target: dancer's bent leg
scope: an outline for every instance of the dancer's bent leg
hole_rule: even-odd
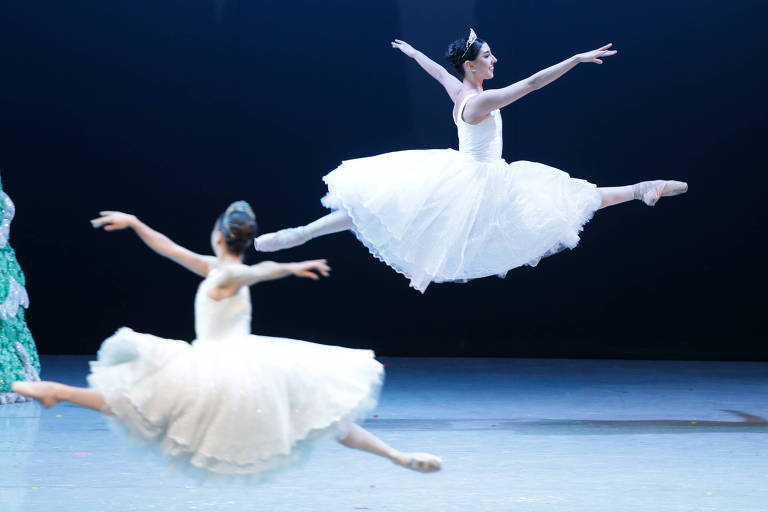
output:
[[[687,183],[678,181],[656,180],[652,181],[647,181],[628,186],[614,187],[599,187],[598,190],[601,194],[602,198],[602,202],[600,208],[604,208],[631,200],[636,199],[642,200],[646,205],[653,206],[662,197],[678,195],[687,192],[688,188]]]
[[[372,434],[355,423],[344,438],[339,441],[348,447],[365,451],[379,455],[387,458],[398,465],[421,472],[432,472],[437,471],[442,467],[442,462],[440,458],[430,454],[422,453],[404,453],[394,449]]]
[[[13,383],[12,388],[14,392],[32,398],[36,400],[46,407],[51,407],[59,402],[64,401],[90,409],[109,414],[109,409],[106,405],[102,394],[96,390],[85,388],[74,387],[55,382],[45,381],[38,382],[18,381]]]
[[[276,232],[262,235],[255,239],[254,244],[258,251],[267,252],[271,252],[301,245],[313,238],[350,229],[353,225],[351,219],[345,211],[337,210],[304,226],[293,228],[284,229]]]

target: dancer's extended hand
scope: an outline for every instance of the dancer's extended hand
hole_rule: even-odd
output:
[[[306,277],[314,280],[318,280],[320,276],[329,277],[331,269],[324,258],[319,260],[312,260],[296,263],[294,269],[292,270],[292,274],[298,277]]]
[[[93,219],[90,221],[93,227],[96,228],[104,227],[105,231],[121,230],[131,226],[131,225],[137,218],[133,215],[115,211],[100,211],[100,218]]]
[[[604,63],[603,62],[600,57],[606,57],[615,55],[618,52],[615,50],[609,50],[613,43],[610,43],[598,49],[580,54],[577,54],[576,56],[580,62],[590,62],[600,64]]]
[[[406,42],[398,39],[395,39],[391,44],[393,48],[396,48],[400,50],[407,56],[413,58],[418,51]]]

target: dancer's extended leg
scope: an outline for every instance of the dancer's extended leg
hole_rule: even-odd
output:
[[[392,448],[372,434],[358,425],[353,425],[347,435],[339,441],[346,446],[376,454],[387,458],[398,465],[421,472],[432,472],[437,471],[442,467],[442,462],[440,458],[430,454],[422,453],[406,453],[400,452]]]
[[[653,181],[647,181],[628,186],[614,187],[599,187],[598,190],[601,194],[602,198],[602,202],[600,208],[603,208],[635,199],[642,200],[646,205],[653,206],[662,197],[678,195],[687,192],[688,188],[687,183],[678,181],[655,180]]]
[[[260,236],[255,239],[254,244],[258,251],[267,252],[271,252],[301,245],[311,239],[321,236],[346,230],[351,228],[353,224],[351,218],[343,211],[337,210],[304,226],[285,229],[272,233],[265,234]]]
[[[41,403],[44,407],[51,407],[61,401],[66,401],[87,408],[108,414],[109,410],[101,393],[92,389],[73,387],[55,382],[45,381],[38,382],[18,381],[13,383],[12,388],[14,392],[34,399]]]

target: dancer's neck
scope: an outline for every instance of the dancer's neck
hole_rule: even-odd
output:
[[[217,257],[219,265],[235,265],[243,263],[243,258],[244,257],[225,252]]]
[[[474,78],[470,76],[465,76],[462,85],[463,88],[469,91],[479,93],[483,91],[483,79],[479,78]]]

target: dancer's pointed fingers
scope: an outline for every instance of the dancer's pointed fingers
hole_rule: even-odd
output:
[[[609,43],[599,48],[599,50],[605,50],[611,47],[612,45],[612,43]]]
[[[90,222],[94,228],[98,228],[110,222],[106,217],[101,217],[94,219],[90,220]]]
[[[312,270],[313,270],[319,273],[324,277],[329,277],[330,267],[327,265],[326,260],[316,260],[313,265]]]

